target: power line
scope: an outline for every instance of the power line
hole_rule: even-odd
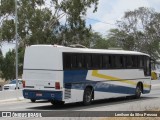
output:
[[[114,24],[102,21],[95,19],[86,17],[87,19],[99,22],[110,25],[114,25],[115,26],[117,24]]]
[[[87,17],[86,18],[90,20],[99,22],[110,25],[114,25],[115,26],[117,24],[114,24],[102,21],[95,19]],[[50,5],[46,3],[45,4],[50,6],[52,5]],[[53,7],[54,6],[52,6],[52,7]]]

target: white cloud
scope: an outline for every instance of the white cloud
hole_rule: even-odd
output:
[[[160,11],[160,7],[158,7],[160,4],[160,0],[99,0],[98,11],[96,13],[92,13],[92,10],[94,9],[89,9],[87,13],[87,18],[90,18],[98,20],[103,22],[96,22],[98,21],[91,22],[91,20],[87,20],[89,24],[89,22],[90,22],[94,31],[99,32],[103,34],[107,33],[103,31],[107,31],[111,28],[116,27],[113,25],[102,23],[104,22],[108,23],[115,24],[117,20],[120,20],[123,16],[125,11],[133,10],[138,8],[141,7],[149,7],[153,8],[157,11],[159,12]]]

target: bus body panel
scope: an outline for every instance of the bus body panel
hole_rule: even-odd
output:
[[[144,93],[149,93],[150,91],[150,77],[145,77],[143,71],[139,69],[134,69],[132,70],[129,69],[125,70],[114,70],[114,73],[113,70],[96,70],[96,72],[98,73],[94,74],[94,72],[95,70],[91,70],[85,71],[87,70],[82,70],[78,71],[78,70],[73,71],[73,70],[68,71],[64,71],[64,84],[69,86],[71,86],[67,88],[70,89],[71,93],[71,95],[70,99],[74,100],[74,101],[75,102],[82,101],[83,95],[83,91],[86,87],[87,86],[92,86],[94,89],[94,98],[95,100],[107,98],[121,97],[126,96],[133,95],[135,94],[135,90],[138,83],[138,82],[142,82],[144,86],[143,87]],[[76,101],[73,99],[76,97],[74,96],[77,96]],[[76,95],[79,90],[79,94],[80,93],[78,96]],[[79,101],[78,99],[79,97]]]
[[[46,45],[47,46],[43,45],[39,46],[34,45],[32,46],[26,47],[24,59],[24,64],[23,68],[26,69],[43,70],[61,70],[63,69],[62,64],[62,55],[60,51],[56,48],[52,46]]]
[[[55,71],[39,70],[24,70],[23,79],[23,80],[27,81],[25,82],[25,86],[26,90],[28,88],[35,90],[33,89],[37,90],[35,89],[42,90],[55,90],[55,82],[60,82],[61,87],[63,88],[63,71]]]
[[[54,100],[63,101],[63,92],[61,91],[55,91],[51,90],[53,91],[49,90],[51,91],[41,90],[37,90],[25,89],[24,88],[23,93],[24,98],[38,100],[44,99],[45,100]]]
[[[50,46],[46,45],[43,45],[39,46],[33,45],[34,46],[27,47],[25,51],[24,62],[23,71],[23,75],[22,77],[25,82],[25,87],[23,92],[23,96],[26,98],[31,99],[46,99],[50,100],[54,98],[56,100],[63,100],[63,80],[62,61],[62,54],[59,52],[60,51],[51,45]],[[58,82],[60,83],[60,89],[56,90],[55,87],[55,83]]]

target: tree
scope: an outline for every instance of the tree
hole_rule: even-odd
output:
[[[88,38],[89,36],[90,31],[91,27],[87,28],[85,24],[85,19],[83,19],[86,14],[87,8],[91,7],[91,5],[95,5],[95,8],[93,12],[95,12],[97,9],[98,0],[65,0],[61,1],[57,0],[50,0],[51,5],[50,9],[49,7],[44,7],[47,3],[43,0],[34,0],[30,1],[24,0],[18,0],[18,34],[19,42],[23,43],[24,45],[39,44],[63,44],[80,43],[85,44],[85,38]],[[0,15],[1,19],[1,24],[0,29],[2,33],[2,40],[5,41],[14,41],[15,30],[14,21],[14,0],[2,0],[0,7],[1,11],[2,11]],[[59,19],[64,18],[65,15],[66,19],[65,17],[65,23],[61,23]]]
[[[85,22],[84,16],[86,15],[87,8],[91,7],[91,5],[95,5],[93,12],[96,12],[97,10],[98,0],[64,0],[60,3],[58,5],[58,0],[56,0],[56,6],[54,7],[58,9],[55,10],[59,11],[63,12],[61,13],[66,15],[66,20],[64,28],[62,31],[63,37],[62,43],[72,44],[73,43],[77,43],[82,44],[86,46],[87,46],[87,41],[91,34],[90,35],[91,26],[88,28],[86,27]]]
[[[1,68],[0,66],[1,70],[0,68],[1,72],[1,77],[6,80],[13,79],[15,79],[15,50],[13,49],[14,50],[10,50],[6,53],[5,57],[1,56],[0,57],[0,62],[1,62],[0,64]],[[24,52],[24,48],[20,46],[18,50],[19,55],[18,58],[19,63],[18,64],[18,71],[19,71],[18,73],[19,77],[22,75],[23,71],[23,64]]]
[[[15,79],[15,51],[13,50],[11,51],[10,49],[10,51],[6,53],[5,58],[4,58],[2,63],[3,63],[1,67],[2,73],[1,77],[5,79],[6,80],[11,79]]]
[[[123,48],[125,50],[135,50],[133,49],[134,47],[134,40],[132,36],[127,34],[125,33],[127,32],[117,29],[110,29],[108,36],[107,34],[107,39],[109,47],[118,48]]]
[[[0,49],[0,78],[2,74],[2,69],[3,57],[2,51]]]
[[[154,10],[150,8],[141,7],[133,11],[127,11],[122,19],[122,20],[117,22],[118,26],[117,30],[115,31],[111,31],[111,34],[110,39],[113,39],[114,37],[118,38],[117,40],[118,44],[122,46],[125,49],[139,51],[144,52],[150,55],[151,55],[152,58],[155,59],[159,56],[160,52],[159,46],[160,38],[160,23],[159,25],[160,19],[160,13],[155,12]]]
[[[100,49],[108,49],[109,43],[108,45],[108,41],[104,38],[101,36],[103,35],[101,35],[97,32],[92,32],[91,35],[90,42],[90,46],[91,48]]]

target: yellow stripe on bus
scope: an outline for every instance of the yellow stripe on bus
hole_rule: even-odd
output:
[[[96,77],[110,80],[115,81],[121,82],[133,85],[137,85],[137,83],[133,81],[129,80],[125,80],[118,78],[106,75],[98,73],[98,70],[93,70],[92,72],[92,76]],[[150,85],[146,84],[143,84],[143,87],[148,88],[150,88]]]

